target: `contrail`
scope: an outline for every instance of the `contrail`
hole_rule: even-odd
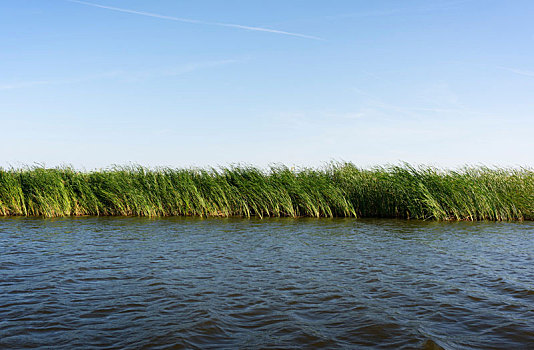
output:
[[[120,12],[133,14],[169,20],[181,22],[226,27],[234,28],[252,31],[258,31],[304,38],[316,40],[325,40],[314,36],[297,33],[288,32],[279,30],[260,27],[249,26],[237,24],[204,21],[170,16],[163,15],[147,12],[114,7],[78,0],[65,0],[73,3],[77,3],[81,4]]]

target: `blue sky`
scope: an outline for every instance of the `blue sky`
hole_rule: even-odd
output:
[[[350,161],[362,166],[404,162],[451,167],[472,164],[534,167],[534,1],[456,0],[428,1],[321,1],[299,0],[290,1],[118,0],[73,1],[61,0],[1,0],[0,7],[0,121],[2,127],[0,167],[39,163],[51,166],[66,164],[88,169],[133,162],[149,166],[213,166],[242,163],[264,166],[274,163],[317,167],[331,160]]]

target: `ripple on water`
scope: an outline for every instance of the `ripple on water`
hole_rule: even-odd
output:
[[[151,219],[135,218],[91,218],[39,219],[14,218],[0,220],[0,348],[163,348],[325,348],[447,349],[526,348],[534,342],[534,271],[534,223],[432,223],[412,221],[333,219],[316,220],[270,219],[263,220],[176,218]]]

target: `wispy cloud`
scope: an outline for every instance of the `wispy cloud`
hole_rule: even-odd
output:
[[[190,63],[172,67],[141,70],[117,70],[89,75],[70,78],[44,79],[43,80],[23,81],[4,83],[0,83],[0,91],[44,86],[82,83],[104,79],[118,79],[124,81],[139,81],[149,79],[164,77],[170,77],[177,76],[203,69],[242,62],[246,60],[240,59],[226,59],[228,60],[210,61]]]
[[[172,67],[134,71],[119,71],[118,76],[129,81],[133,81],[156,78],[177,76],[200,70],[215,67],[237,63],[245,62],[248,59],[225,59],[227,60],[212,61],[198,62],[190,63]]]
[[[226,27],[252,31],[265,32],[277,34],[297,37],[316,40],[325,40],[315,36],[298,33],[284,31],[275,29],[260,27],[237,24],[204,21],[200,20],[170,16],[147,12],[115,7],[90,2],[75,0],[66,0],[66,1],[109,10],[138,15],[180,22],[207,25]]]
[[[508,67],[499,66],[498,68],[504,70],[523,76],[534,77],[534,71],[531,71],[519,69]]]
[[[0,84],[0,91],[3,90],[7,90],[23,88],[32,87],[42,85],[48,85],[54,81],[48,80],[38,80],[40,81],[35,80],[37,81],[32,81],[16,82]]]
[[[365,98],[362,102],[363,107],[358,113],[365,117],[371,117],[376,118],[381,116],[386,119],[395,119],[400,115],[415,120],[427,119],[430,117],[456,117],[460,116],[465,117],[481,117],[489,115],[486,113],[470,109],[450,100],[449,96],[441,96],[436,102],[428,101],[427,104],[419,105],[399,105],[388,103],[381,98],[358,88],[353,88],[352,91]]]
[[[79,83],[101,79],[116,77],[122,73],[118,71],[114,71],[112,72],[102,73],[98,74],[83,76],[72,78],[53,78],[41,80],[25,81],[21,81],[5,83],[0,83],[0,91],[4,90],[8,90],[28,88],[43,86],[57,85]]]
[[[408,7],[404,8],[395,8],[372,10],[357,12],[353,12],[330,16],[325,17],[328,19],[351,18],[356,18],[377,17],[401,15],[424,13],[431,12],[447,10],[452,9],[456,9],[465,3],[471,2],[473,0],[455,0],[453,1],[449,1],[433,3],[425,6],[413,8]]]

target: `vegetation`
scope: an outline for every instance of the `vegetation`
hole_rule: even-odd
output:
[[[302,216],[321,217],[378,217],[447,220],[534,220],[534,171],[530,169],[508,169],[481,167],[467,167],[459,171],[445,170],[430,167],[394,166],[361,169],[350,163],[328,165],[321,169],[306,169],[292,170],[284,166],[276,166],[266,170],[244,166],[215,169],[173,169],[167,168],[149,169],[139,166],[123,166],[99,171],[83,172],[68,167],[54,168],[35,167],[22,169],[0,169],[0,215],[44,216],[48,217],[78,215],[168,216],[175,215],[218,216],[298,217]]]

